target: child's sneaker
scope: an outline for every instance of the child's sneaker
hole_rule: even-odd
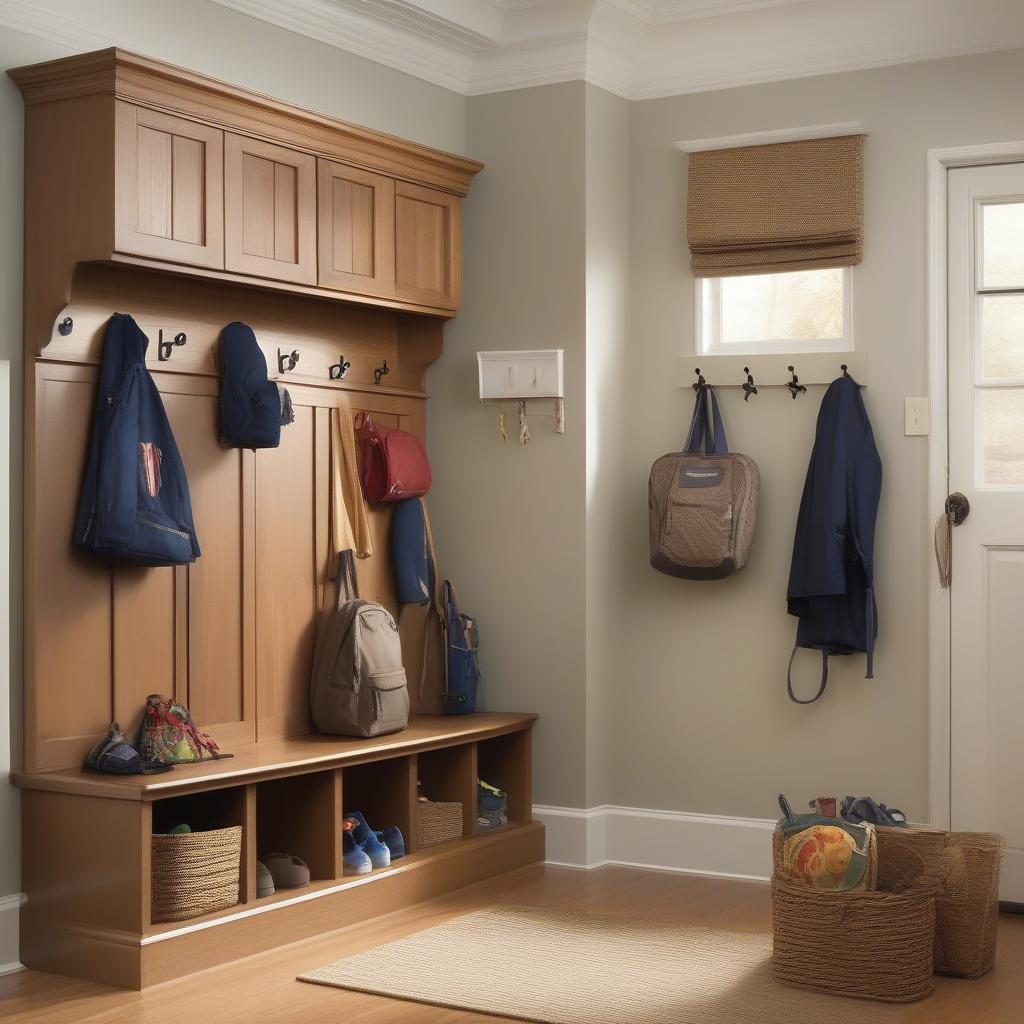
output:
[[[358,875],[371,872],[373,868],[370,858],[356,842],[352,835],[356,823],[346,819],[343,823],[343,874],[348,875]]]
[[[396,825],[389,828],[375,833],[376,837],[387,846],[390,856],[392,862],[400,858],[405,855],[405,849],[404,838],[400,830]]]
[[[352,827],[351,833],[354,841],[368,856],[374,869],[390,867],[391,858],[388,846],[384,844],[370,828],[362,814],[357,811],[344,814],[346,824],[351,821]]]

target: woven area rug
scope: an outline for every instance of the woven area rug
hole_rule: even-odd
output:
[[[771,974],[771,936],[515,907],[478,911],[299,976],[300,980],[414,1001],[550,1024],[764,1024],[781,1021],[885,1022],[898,1020],[898,1008],[791,989],[775,982]]]

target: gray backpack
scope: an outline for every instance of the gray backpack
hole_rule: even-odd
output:
[[[760,484],[758,467],[748,456],[730,453],[714,389],[702,384],[699,389],[684,451],[664,455],[653,463],[649,483],[649,517],[650,561],[653,568],[676,577],[702,580],[726,577],[742,568],[747,561],[756,524]]]
[[[398,629],[393,617],[382,605],[358,598],[351,551],[341,552],[337,585],[337,608],[323,615],[318,626],[311,683],[311,712],[316,729],[325,734],[370,737],[402,730],[408,725],[410,703]]]

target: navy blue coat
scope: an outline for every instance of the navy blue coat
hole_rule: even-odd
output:
[[[820,650],[823,654],[822,692],[827,681],[827,659],[830,654],[867,653],[867,679],[873,676],[872,654],[877,633],[877,613],[874,590],[874,543],[876,519],[882,479],[882,466],[860,390],[855,381],[845,374],[830,385],[822,401],[797,523],[787,596],[789,613],[799,618],[796,646]]]

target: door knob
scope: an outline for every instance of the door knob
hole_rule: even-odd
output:
[[[944,507],[944,512],[939,518],[936,524],[934,539],[935,555],[942,588],[950,588],[952,572],[952,534],[953,528],[962,524],[970,514],[970,503],[966,496],[959,492],[954,492],[947,497]]]
[[[947,497],[945,504],[945,509],[947,516],[951,518],[951,522],[953,526],[958,526],[962,524],[970,514],[970,503],[966,496],[959,492],[954,492]]]

